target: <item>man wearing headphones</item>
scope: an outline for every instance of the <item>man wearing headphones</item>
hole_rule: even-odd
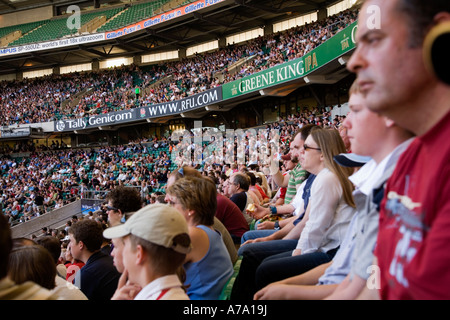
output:
[[[373,275],[381,281],[374,281],[372,286],[367,286],[366,294],[383,299],[450,299],[450,269],[450,232],[450,161],[450,85],[436,75],[426,62],[425,57],[430,57],[428,34],[434,35],[436,29],[446,25],[450,19],[450,0],[366,0],[360,12],[357,35],[357,48],[348,64],[348,69],[357,74],[359,85],[369,109],[393,119],[396,124],[414,133],[417,137],[399,160],[395,171],[385,187],[384,198],[381,203],[379,232],[375,254],[378,271]],[[450,33],[450,27],[444,27],[440,33]],[[440,70],[443,66],[435,66],[433,70]]]

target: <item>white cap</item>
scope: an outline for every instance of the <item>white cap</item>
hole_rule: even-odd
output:
[[[131,234],[155,244],[168,248],[183,254],[187,254],[192,247],[187,247],[174,243],[174,238],[181,234],[189,234],[188,228],[186,220],[178,210],[166,204],[150,204],[137,211],[123,224],[113,227],[108,228],[103,232],[103,236],[108,239],[124,237]]]

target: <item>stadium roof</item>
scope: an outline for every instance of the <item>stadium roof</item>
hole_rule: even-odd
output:
[[[96,59],[100,60],[125,56],[132,56],[186,48],[193,45],[217,39],[222,39],[226,36],[264,26],[293,17],[323,9],[339,1],[336,0],[227,0],[212,6],[187,14],[169,21],[152,26],[130,34],[105,41],[36,52],[29,52],[0,58],[0,73],[5,74],[26,71],[41,68],[46,68],[91,62]],[[0,15],[4,13],[50,5],[59,6],[93,4],[93,1],[55,0],[0,0]]]

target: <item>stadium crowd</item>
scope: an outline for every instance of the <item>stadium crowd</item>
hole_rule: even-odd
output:
[[[139,67],[135,65],[125,66],[97,71],[46,76],[38,78],[13,81],[1,81],[0,86],[0,111],[3,116],[0,121],[0,125],[8,125],[46,122],[70,118],[77,118],[133,108],[141,106],[177,100],[221,85],[302,56],[318,46],[339,31],[356,20],[357,11],[349,9],[320,22],[316,22],[252,40],[245,44],[236,45],[232,44],[211,53],[200,54],[178,61],[145,67]],[[248,58],[235,72],[230,70],[234,64]],[[140,95],[136,95],[135,88],[140,88]]]
[[[160,193],[167,182],[167,176],[177,165],[177,158],[172,153],[172,148],[177,143],[169,138],[154,136],[133,141],[125,145],[74,149],[54,141],[48,146],[36,146],[33,142],[19,143],[12,148],[5,144],[0,153],[0,195],[5,215],[12,224],[20,223],[60,207],[78,199],[90,192],[89,196],[102,199],[107,191],[119,185],[138,187],[146,199],[146,204],[151,201],[153,192]],[[273,129],[280,131],[281,152],[288,145],[294,131],[304,125],[313,123],[325,128],[330,127],[342,129],[341,124],[346,116],[337,116],[332,120],[330,113],[316,108],[293,115],[274,123],[266,125],[267,132]],[[204,174],[214,177],[216,184],[219,186],[217,170],[222,174],[226,166],[219,161],[216,165],[200,166]],[[249,164],[249,141],[246,139],[245,156]],[[30,155],[18,158],[10,155],[21,152]],[[234,149],[238,149],[235,141]]]

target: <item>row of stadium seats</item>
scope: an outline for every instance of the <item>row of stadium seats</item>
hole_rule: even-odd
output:
[[[172,0],[158,0],[156,1],[146,2],[134,4],[128,7],[124,6],[101,10],[96,10],[92,12],[81,13],[81,27],[96,18],[102,16],[106,16],[106,23],[95,31],[102,32],[119,28],[126,26],[157,14],[163,5]],[[5,37],[17,31],[21,31],[21,37],[9,43],[8,46],[15,46],[58,39],[79,33],[79,29],[72,29],[67,26],[68,18],[66,16],[52,19],[17,25],[0,28],[0,38]],[[185,2],[188,4],[191,0]]]
[[[161,8],[165,4],[171,0],[159,0],[149,3],[142,3],[134,5],[130,7],[125,10],[119,15],[110,20],[101,27],[97,29],[98,32],[102,32],[117,29],[131,24],[152,16],[157,13],[157,9]]]

